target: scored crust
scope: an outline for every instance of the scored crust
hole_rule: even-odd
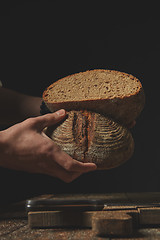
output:
[[[112,70],[97,69],[71,75],[61,79],[49,86],[43,93],[43,100],[45,104],[52,113],[62,108],[68,111],[68,115],[64,122],[59,124],[60,125],[46,128],[45,133],[68,154],[75,159],[82,162],[92,162],[96,164],[99,170],[104,169],[108,169],[116,167],[128,160],[132,156],[134,149],[134,141],[130,132],[124,125],[129,125],[132,121],[136,119],[144,107],[145,99],[143,88],[139,80],[132,75]]]
[[[128,160],[132,156],[134,149],[134,141],[132,137],[131,132],[126,128],[106,117],[101,114],[96,113],[87,111],[70,111],[66,120],[57,127],[53,126],[49,127],[45,130],[45,134],[52,139],[55,143],[61,147],[61,149],[75,159],[82,162],[91,162],[96,164],[98,169],[108,169],[116,167],[122,164]]]

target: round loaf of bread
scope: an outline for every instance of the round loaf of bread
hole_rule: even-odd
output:
[[[126,126],[134,121],[143,109],[145,100],[144,92],[140,81],[136,78],[129,74],[111,70],[104,70],[93,70],[75,74],[64,78],[50,85],[43,93],[43,101],[51,112],[53,112],[63,108],[68,112],[68,118],[62,123],[57,126],[50,127],[45,130],[46,134],[66,152],[75,159],[82,162],[92,162],[96,164],[99,169],[108,169],[116,167],[126,161],[132,156],[134,149],[134,141],[130,132]]]
[[[59,109],[63,108],[68,111],[75,110],[87,110],[96,112],[101,113],[112,118],[117,121],[126,125],[130,124],[134,120],[138,117],[144,106],[145,100],[144,92],[141,84],[139,80],[135,77],[129,74],[123,73],[118,71],[110,70],[96,69],[98,70],[92,70],[71,75],[63,78],[52,84],[44,91],[43,95],[43,99],[46,105],[52,113]]]
[[[46,135],[50,137],[57,145],[61,146],[61,149],[67,153],[75,159],[82,162],[91,162],[96,164],[98,169],[108,169],[116,167],[120,165],[126,161],[132,156],[134,149],[134,141],[131,134],[129,130],[107,117],[97,113],[86,111],[70,111],[66,120],[58,126],[48,127],[45,131]]]

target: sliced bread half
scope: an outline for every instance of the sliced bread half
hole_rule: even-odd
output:
[[[129,74],[124,73],[119,71],[98,69],[96,70],[92,70],[71,75],[63,78],[52,84],[44,91],[43,95],[43,99],[46,105],[52,113],[57,110],[63,108],[68,111],[73,110],[88,110],[96,112],[101,113],[110,117],[117,121],[122,123],[126,125],[130,123],[138,117],[144,106],[145,98],[143,89],[141,84],[139,80],[135,77]]]

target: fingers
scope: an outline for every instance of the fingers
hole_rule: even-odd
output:
[[[96,164],[92,163],[84,163],[76,160],[71,157],[66,153],[64,151],[58,152],[60,151],[56,152],[54,156],[56,159],[56,160],[60,166],[61,166],[66,170],[70,172],[78,172],[85,173],[87,172],[96,170],[97,168]]]
[[[39,171],[42,173],[44,173],[51,176],[56,177],[67,183],[71,182],[77,178],[84,173],[91,171],[93,171],[97,169],[97,166],[93,163],[83,163],[75,160],[70,157],[69,155],[62,151],[60,151],[48,160],[48,159],[43,161],[38,164],[41,170]]]
[[[53,169],[47,169],[46,174],[50,176],[58,178],[67,183],[69,183],[73,181],[82,175],[82,173],[80,172],[69,172],[65,170],[65,169],[60,166],[57,165],[56,167],[56,171],[53,171]]]
[[[56,112],[47,114],[36,118],[36,127],[37,125],[39,129],[42,130],[46,127],[48,127],[57,123],[61,121],[66,115],[66,111],[63,109],[61,109],[57,111]]]
[[[41,155],[40,159],[45,159],[39,162],[37,171],[41,173],[43,173],[47,174],[51,176],[57,177],[66,182],[71,182],[82,174],[87,172],[96,170],[97,166],[93,163],[83,163],[76,160],[72,158],[53,142],[49,139],[46,139],[44,144],[42,148],[40,148],[40,152],[42,156]],[[40,133],[41,131],[41,137],[44,137],[42,133],[42,130],[46,127],[53,125],[63,120],[66,115],[66,113],[64,109],[62,109],[54,113],[48,114],[38,117],[29,120],[30,125],[35,129]]]

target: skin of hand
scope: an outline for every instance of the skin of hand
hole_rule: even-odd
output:
[[[40,111],[41,98],[25,95],[12,90],[1,87],[0,90],[0,112],[3,113],[0,117],[0,124],[8,124],[13,126],[3,131],[0,131],[0,166],[11,169],[29,172],[32,173],[41,173],[56,177],[66,182],[71,182],[85,172],[96,170],[96,165],[92,163],[82,163],[73,159],[63,151],[50,139],[44,134],[43,129],[48,126],[53,125],[62,120],[66,115],[65,111],[62,110],[52,114],[47,114],[43,116],[39,116],[40,114],[39,109]],[[126,127],[131,128],[137,123],[134,121]]]
[[[0,166],[6,168],[34,173],[40,173],[49,175],[60,179],[65,182],[69,183],[78,177],[82,174],[91,171],[96,170],[97,166],[93,163],[84,163],[77,161],[71,157],[67,154],[48,137],[47,137],[43,131],[44,128],[55,124],[61,121],[65,118],[66,114],[65,110],[62,109],[57,112],[27,119],[20,123],[16,124],[5,130],[0,132]]]

